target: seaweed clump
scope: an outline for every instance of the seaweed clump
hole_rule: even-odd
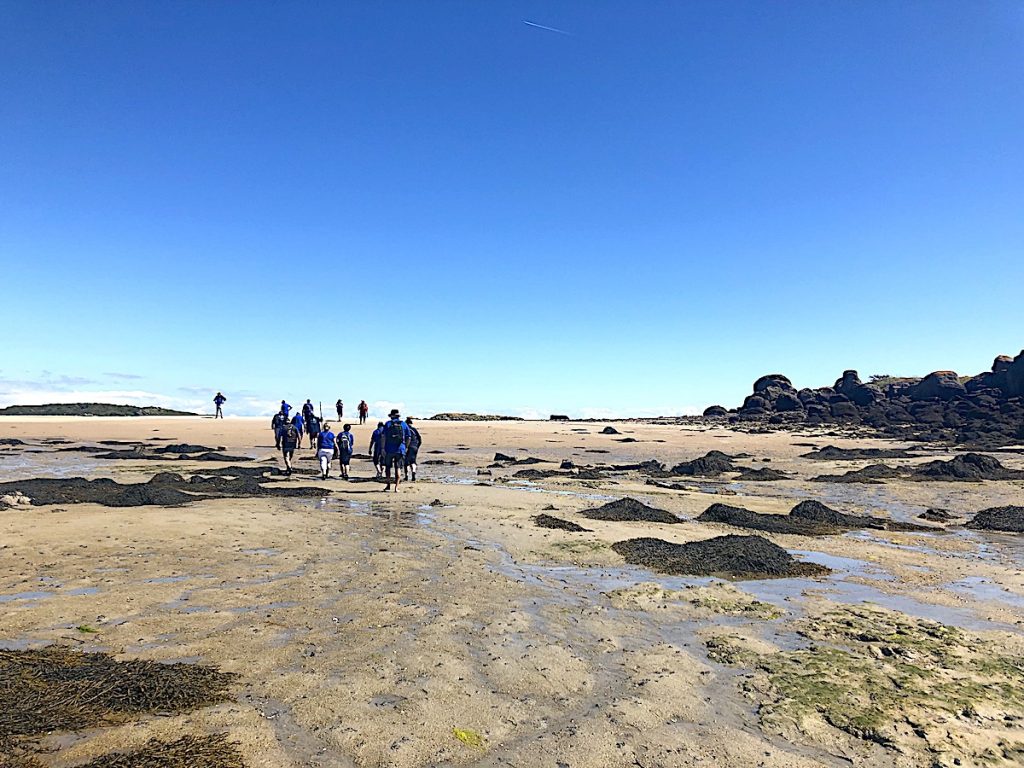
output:
[[[644,566],[659,572],[676,575],[717,576],[733,579],[751,579],[825,575],[830,569],[817,564],[799,562],[786,550],[759,536],[746,536],[728,535],[700,541],[677,544],[654,538],[637,538],[615,543],[611,548],[632,564]]]
[[[0,650],[0,754],[15,754],[32,748],[25,743],[54,731],[73,731],[128,722],[142,715],[160,712],[183,713],[225,701],[236,676],[209,666],[182,663],[166,664],[144,660],[120,661],[105,653],[85,653],[57,646],[36,650]],[[97,768],[164,766],[152,759],[147,762],[134,762],[115,756],[107,756],[88,764]],[[175,748],[179,753],[202,743],[201,738]],[[27,757],[22,764],[32,765]],[[227,766],[241,765],[237,760]],[[191,765],[183,762],[168,765]]]
[[[597,508],[585,510],[580,513],[585,517],[595,520],[621,522],[645,522],[675,524],[684,521],[667,511],[651,507],[635,499],[627,497],[610,502]]]
[[[971,529],[1001,531],[1019,533],[1024,532],[1024,506],[1005,506],[988,508],[980,511],[972,519],[966,523],[966,527]]]
[[[543,528],[564,530],[571,532],[589,532],[590,530],[576,523],[550,515],[544,514],[539,514],[533,518],[536,525]]]

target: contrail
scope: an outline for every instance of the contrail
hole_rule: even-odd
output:
[[[524,19],[521,22],[529,26],[553,32],[560,34],[572,36],[572,33],[556,28],[535,23]]]

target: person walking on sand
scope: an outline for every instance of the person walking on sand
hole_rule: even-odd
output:
[[[404,461],[408,444],[411,434],[409,426],[401,420],[398,409],[392,409],[390,413],[390,420],[384,425],[384,458],[387,484],[385,492],[391,489],[391,479],[392,467],[394,471],[394,480],[395,492],[397,493],[400,480],[400,473],[404,467]]]
[[[336,436],[330,429],[330,425],[325,423],[322,430],[318,432],[316,442],[317,452],[317,456],[320,466],[322,475],[322,479],[326,480],[329,476],[330,467],[334,457],[336,449]]]
[[[345,424],[341,433],[337,436],[338,452],[342,478],[344,480],[349,480],[349,470],[351,459],[354,449],[354,435],[350,432],[351,424]]]
[[[384,422],[378,422],[377,429],[374,430],[371,436],[369,451],[371,454],[376,474],[375,477],[380,480],[383,476],[384,443],[383,436]]]
[[[227,399],[219,390],[213,400],[216,408],[215,413],[215,418],[224,418],[222,408]]]
[[[298,432],[298,447],[301,448],[302,438],[304,431],[305,423],[301,413],[297,413],[291,420],[291,424],[294,425]]]
[[[360,425],[364,424],[367,419],[369,407],[365,400],[361,400],[358,406],[359,422]]]
[[[283,414],[284,414],[285,418],[288,418],[292,406],[282,399],[280,409]]]
[[[305,420],[314,415],[315,411],[314,407],[308,398],[307,401],[303,404],[302,409],[302,414]]]
[[[411,480],[415,482],[417,466],[416,466],[418,451],[422,444],[421,436],[417,429],[413,424],[413,418],[407,417],[405,421],[410,433],[404,460],[404,472],[405,480],[410,480],[410,469],[411,471]]]
[[[315,415],[311,415],[305,419],[306,428],[310,439],[310,447],[315,450],[318,448],[317,440],[322,431],[320,419]]]
[[[339,398],[336,403],[336,409],[337,415],[339,420],[343,418],[344,408],[343,400]]]
[[[295,451],[299,444],[301,437],[301,430],[296,427],[293,419],[292,423],[285,421],[281,430],[280,445],[286,469],[285,474],[290,477],[292,473],[292,459]]]
[[[275,447],[279,449],[281,445],[281,430],[284,424],[289,423],[283,410],[273,417],[271,427],[274,432],[275,438]]]

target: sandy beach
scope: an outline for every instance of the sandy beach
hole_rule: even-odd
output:
[[[908,467],[964,453],[943,447],[844,437],[825,428],[760,434],[673,424],[611,423],[619,434],[602,434],[603,422],[421,422],[420,479],[386,495],[382,483],[318,478],[312,451],[303,447],[292,478],[273,478],[274,487],[324,489],[307,497],[207,498],[179,505],[110,507],[94,503],[21,504],[0,511],[0,648],[25,649],[57,645],[133,659],[207,664],[238,675],[228,701],[198,710],[42,738],[41,765],[70,768],[106,753],[188,734],[226,733],[250,768],[314,766],[644,766],[889,766],[1018,765],[1024,760],[1024,546],[1019,534],[969,530],[961,524],[981,509],[1022,502],[1024,481],[843,483],[811,481],[812,477],[855,470],[877,461],[805,459],[815,448],[912,448],[913,457],[886,459],[889,466]],[[0,419],[0,437],[24,442],[0,448],[0,482],[79,477],[143,484],[162,471],[188,477],[228,466],[281,467],[267,419],[38,417]],[[740,580],[664,574],[629,564],[611,545],[642,536],[682,544],[730,534],[758,535],[831,572],[815,577]],[[926,530],[853,529],[822,536],[772,533],[694,520],[715,502],[781,516],[809,498],[845,513],[929,526]],[[730,453],[741,467],[778,470],[785,479],[746,482],[733,473],[654,480],[642,471],[608,469],[653,460],[670,467],[714,450]],[[96,447],[104,440],[154,447],[173,442],[204,446],[245,461],[112,457],[66,448]],[[681,519],[671,523],[592,520],[583,511],[628,497]],[[587,528],[578,532],[537,527],[539,513]],[[992,453],[1009,470],[1024,470],[1024,453]],[[948,524],[924,522],[917,516],[935,507],[952,513]],[[355,428],[357,450],[365,453],[372,424]],[[358,481],[372,476],[371,463],[357,458],[352,473]],[[563,460],[595,473],[558,470]],[[515,477],[529,467],[549,476]],[[516,459],[494,467],[497,452]]]

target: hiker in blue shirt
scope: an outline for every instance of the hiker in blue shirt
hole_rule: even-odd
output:
[[[219,417],[219,418],[224,419],[222,408],[223,405],[226,401],[226,397],[222,393],[218,391],[213,401],[216,407],[215,415],[215,419]]]
[[[393,409],[390,413],[390,419],[383,428],[384,446],[384,459],[387,485],[385,491],[391,490],[391,472],[394,467],[394,478],[395,492],[399,491],[400,471],[404,468],[404,461],[408,443],[411,437],[411,431],[409,426],[401,420],[398,409]]]
[[[342,476],[342,480],[349,480],[349,468],[354,448],[354,435],[350,432],[351,424],[345,424],[341,433],[337,435],[338,453]]]
[[[384,426],[383,422],[378,422],[377,429],[374,430],[371,436],[369,451],[371,454],[376,473],[375,477],[379,479],[383,476],[384,450],[383,430]]]
[[[291,423],[296,427],[299,436],[298,441],[298,447],[301,448],[302,438],[304,431],[304,425],[305,423],[301,414],[297,413],[293,418],[292,416]]]
[[[292,406],[282,399],[281,403],[280,410],[286,418],[289,416]]]
[[[329,476],[330,465],[333,460],[336,450],[336,436],[330,429],[330,425],[325,423],[322,431],[318,431],[315,445],[322,474],[322,479],[326,480]]]

